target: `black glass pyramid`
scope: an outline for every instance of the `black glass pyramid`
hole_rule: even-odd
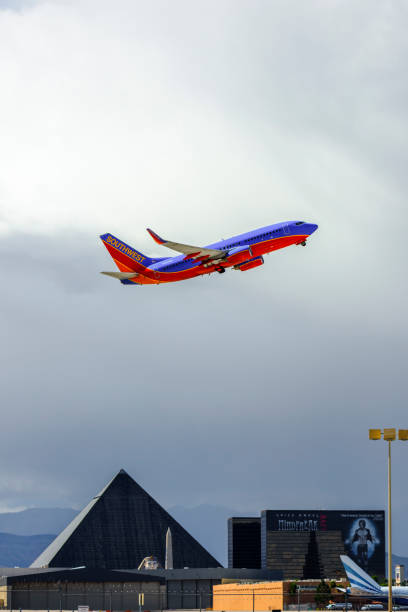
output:
[[[171,528],[173,547],[173,568],[193,567],[197,568],[220,567],[219,563],[173,518],[122,469],[113,479],[74,519],[34,562],[31,567],[76,567],[80,566],[115,569],[136,569],[146,556],[155,555],[164,568],[165,556],[165,544],[167,528]]]

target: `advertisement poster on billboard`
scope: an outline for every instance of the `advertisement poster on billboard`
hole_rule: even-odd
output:
[[[307,510],[267,510],[262,513],[264,528],[268,531],[340,531],[344,545],[345,553],[351,557],[356,563],[371,575],[375,574],[381,576],[385,576],[385,511],[361,510],[329,510],[325,511]]]

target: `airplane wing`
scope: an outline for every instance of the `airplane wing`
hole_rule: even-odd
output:
[[[223,259],[227,256],[228,252],[220,249],[213,249],[203,248],[191,245],[188,245],[171,241],[164,240],[148,227],[147,230],[152,237],[157,243],[167,247],[178,252],[185,254],[187,258],[207,260],[208,259]]]

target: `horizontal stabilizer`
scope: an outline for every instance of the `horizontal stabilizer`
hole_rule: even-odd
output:
[[[138,275],[138,273],[132,272],[118,272],[102,271],[101,274],[107,275],[113,278],[120,280],[124,280],[136,278]]]

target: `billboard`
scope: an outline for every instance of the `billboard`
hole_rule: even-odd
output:
[[[335,530],[341,532],[346,554],[350,556],[357,564],[371,575],[375,574],[381,576],[385,576],[385,511],[361,510],[329,510],[325,511],[307,510],[267,510],[262,512],[263,530],[270,531],[331,531]]]

